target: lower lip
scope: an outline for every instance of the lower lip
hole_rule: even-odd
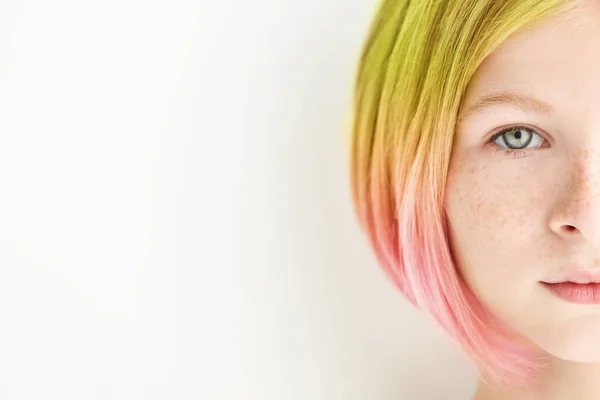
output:
[[[579,284],[571,282],[564,282],[552,284],[544,282],[540,282],[555,295],[560,298],[567,301],[580,304],[600,304],[600,283]]]

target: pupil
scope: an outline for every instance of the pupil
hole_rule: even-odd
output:
[[[521,133],[522,132],[518,131],[513,135],[518,139],[522,138],[521,137]]]

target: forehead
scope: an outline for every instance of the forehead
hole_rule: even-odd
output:
[[[487,57],[471,79],[465,97],[463,108],[468,107],[487,94],[510,91],[535,97],[553,105],[562,116],[569,115],[581,122],[595,117],[600,128],[600,1],[589,1],[581,4],[575,12],[567,17],[553,17],[535,25],[523,28],[512,35]]]

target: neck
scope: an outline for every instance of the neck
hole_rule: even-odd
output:
[[[543,381],[534,389],[529,390],[491,386],[480,380],[473,400],[571,400],[575,399],[582,400],[593,400],[600,399],[600,363],[579,363],[553,358],[550,365],[544,374]]]

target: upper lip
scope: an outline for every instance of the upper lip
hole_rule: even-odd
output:
[[[558,279],[550,281],[546,281],[546,283],[552,283],[571,282],[580,284],[595,283],[600,283],[600,270],[590,271],[585,271],[581,270],[583,271],[578,271],[571,273],[568,275]]]

